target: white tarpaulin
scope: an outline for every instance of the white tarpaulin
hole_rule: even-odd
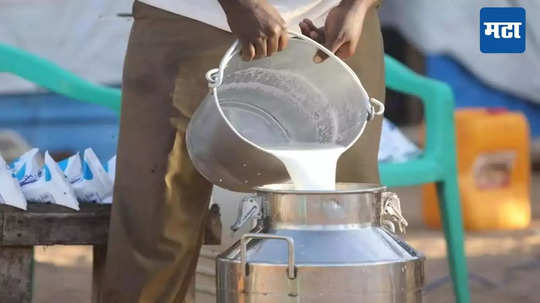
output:
[[[7,44],[27,51],[45,58],[78,75],[91,81],[109,84],[120,84],[122,68],[132,18],[120,18],[115,16],[119,13],[130,13],[133,0],[0,0],[0,43]],[[32,84],[10,75],[0,73],[0,93],[15,93],[36,91],[36,87]]]
[[[385,0],[381,14],[383,24],[395,26],[406,38],[425,52],[451,55],[464,65],[477,77],[492,86],[515,95],[535,102],[540,104],[540,20],[538,16],[540,9],[540,1],[536,0],[523,1],[507,0],[496,1],[486,0],[475,1],[465,0]],[[485,54],[480,52],[480,8],[493,6],[508,7],[520,6],[527,10],[526,30],[526,51],[522,54]]]

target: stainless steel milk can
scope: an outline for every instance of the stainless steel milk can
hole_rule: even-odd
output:
[[[422,287],[424,282],[423,257],[398,236],[407,224],[401,213],[399,200],[395,194],[386,192],[383,186],[365,184],[339,183],[336,191],[295,191],[290,184],[269,185],[257,189],[257,194],[244,201],[254,207],[243,208],[258,219],[254,232],[243,236],[241,240],[217,258],[217,303],[281,303],[288,302],[317,303],[347,303],[358,302],[381,303],[422,302]],[[246,214],[241,214],[240,221],[247,221]]]

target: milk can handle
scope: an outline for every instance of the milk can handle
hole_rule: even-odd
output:
[[[246,246],[249,239],[267,239],[282,240],[288,242],[288,278],[292,280],[296,278],[295,265],[295,256],[294,241],[291,237],[273,235],[249,233],[245,234],[241,237],[241,264],[244,277],[247,275],[247,251]]]
[[[381,221],[381,225],[387,230],[394,234],[399,235],[405,235],[405,229],[408,225],[408,223],[402,214],[401,209],[399,197],[395,193],[391,192],[383,192],[382,194],[381,215],[380,219]],[[397,224],[397,230],[395,229]]]
[[[227,50],[222,59],[218,68],[213,69],[207,72],[206,77],[209,83],[209,88],[214,88],[218,87],[222,84],[224,72],[227,65],[232,58],[240,52],[240,41],[236,40],[231,47]],[[289,31],[289,37],[295,38],[303,40],[309,43],[326,54],[333,59],[342,61],[336,55],[326,48],[317,42],[313,40],[308,37],[296,32]],[[352,70],[348,71],[352,73]]]

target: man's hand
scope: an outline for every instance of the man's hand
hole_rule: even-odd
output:
[[[355,52],[362,32],[364,20],[367,13],[378,1],[373,0],[343,0],[340,4],[332,9],[327,16],[324,27],[318,28],[308,19],[304,19],[299,25],[303,34],[322,44],[332,52],[342,59],[346,59],[352,56]],[[314,62],[319,63],[325,60],[328,56],[323,51],[318,51],[313,58]]]
[[[282,50],[286,47],[288,39],[288,35],[285,22],[281,17],[278,11],[265,0],[219,0],[227,16],[228,23],[233,34],[237,36],[242,44],[242,56],[245,60],[249,61],[255,58],[270,56],[274,53]]]

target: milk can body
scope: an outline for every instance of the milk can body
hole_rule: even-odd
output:
[[[288,184],[266,186],[257,190],[263,212],[255,233],[244,235],[242,239],[217,258],[217,303],[247,302],[254,303],[297,302],[313,303],[389,302],[422,302],[422,288],[424,281],[423,256],[416,251],[392,232],[400,229],[404,221],[396,220],[400,215],[399,200],[396,208],[395,196],[384,193],[384,187],[366,184],[337,184],[337,192],[300,192],[291,190]]]

